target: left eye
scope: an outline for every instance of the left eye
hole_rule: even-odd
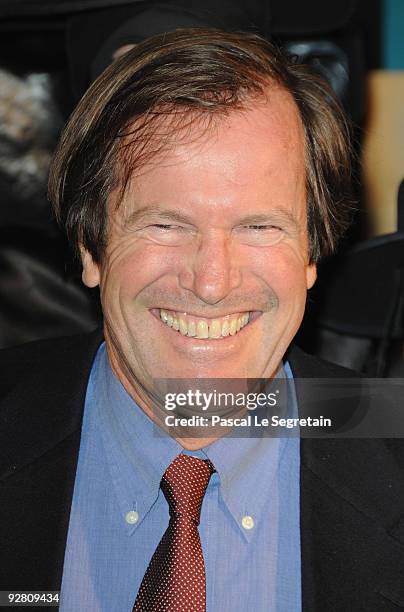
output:
[[[251,224],[249,225],[242,226],[237,230],[237,234],[241,242],[252,246],[271,246],[279,242],[283,238],[284,234],[283,230],[280,227],[272,225]]]
[[[274,226],[262,225],[249,225],[244,227],[246,227],[246,229],[261,230],[259,231],[266,230],[274,230],[279,229]]]
[[[163,230],[182,229],[178,226],[166,224],[154,224],[149,227],[160,229]]]
[[[241,229],[244,231],[256,233],[264,233],[273,235],[276,234],[280,233],[282,231],[280,227],[275,226],[271,225],[247,225],[249,226],[245,226]]]

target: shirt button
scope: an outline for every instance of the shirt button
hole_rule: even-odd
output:
[[[254,526],[254,521],[252,517],[250,516],[244,516],[242,519],[242,524],[243,528],[249,530],[253,528]]]
[[[139,519],[139,515],[137,511],[130,511],[126,514],[125,518],[127,523],[129,524],[133,524],[137,523],[138,519]]]

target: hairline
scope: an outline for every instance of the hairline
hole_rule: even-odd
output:
[[[118,210],[122,204],[131,181],[144,173],[145,168],[154,164],[159,157],[166,154],[180,144],[189,145],[202,140],[206,137],[211,139],[212,129],[217,129],[220,123],[228,117],[238,113],[243,114],[254,109],[255,103],[269,105],[271,94],[275,89],[286,93],[294,108],[301,129],[305,190],[306,221],[307,220],[308,206],[307,181],[309,177],[310,161],[308,153],[308,145],[307,132],[301,111],[293,94],[285,84],[272,76],[268,76],[262,90],[249,90],[244,97],[235,104],[224,108],[220,107],[209,109],[199,108],[195,109],[174,102],[171,112],[159,116],[157,120],[157,126],[168,122],[168,126],[173,124],[173,119],[188,117],[192,120],[185,125],[177,125],[174,120],[174,130],[169,136],[173,135],[168,144],[147,155],[145,161],[135,164],[133,168],[126,168],[124,175],[119,178],[120,169],[116,169],[120,159],[119,151],[115,154],[111,170],[115,184],[107,196],[107,225],[111,206],[111,198],[114,198],[114,209]],[[129,129],[143,123],[144,115],[158,112],[163,105],[157,105],[149,109],[145,114],[135,118],[126,124]],[[179,135],[195,125],[204,123],[208,120],[201,130],[196,132],[196,137],[178,139]],[[131,143],[130,150],[136,150],[136,143]],[[128,147],[129,143],[125,143],[124,147]],[[152,139],[155,133],[151,132]]]

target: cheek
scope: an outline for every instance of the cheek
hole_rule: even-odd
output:
[[[115,302],[116,297],[134,299],[145,289],[157,282],[160,278],[175,274],[182,259],[176,250],[156,245],[152,245],[143,243],[131,248],[123,248],[110,257],[108,262],[103,271],[103,281],[101,285],[101,294],[105,293]]]
[[[300,253],[283,245],[278,248],[266,249],[261,252],[257,253],[255,258],[251,263],[251,268],[256,276],[259,276],[276,294],[280,302],[283,301],[305,301],[307,290],[306,265]]]

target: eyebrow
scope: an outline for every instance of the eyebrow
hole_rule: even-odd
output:
[[[177,209],[169,209],[159,206],[145,206],[131,213],[125,220],[125,225],[130,225],[135,224],[145,219],[156,217],[160,220],[175,221],[180,223],[193,224],[194,222],[191,218]],[[244,225],[253,225],[281,223],[286,223],[295,229],[299,229],[299,223],[296,217],[291,211],[279,207],[275,207],[270,213],[264,214],[264,213],[248,215],[240,219],[238,223]]]

